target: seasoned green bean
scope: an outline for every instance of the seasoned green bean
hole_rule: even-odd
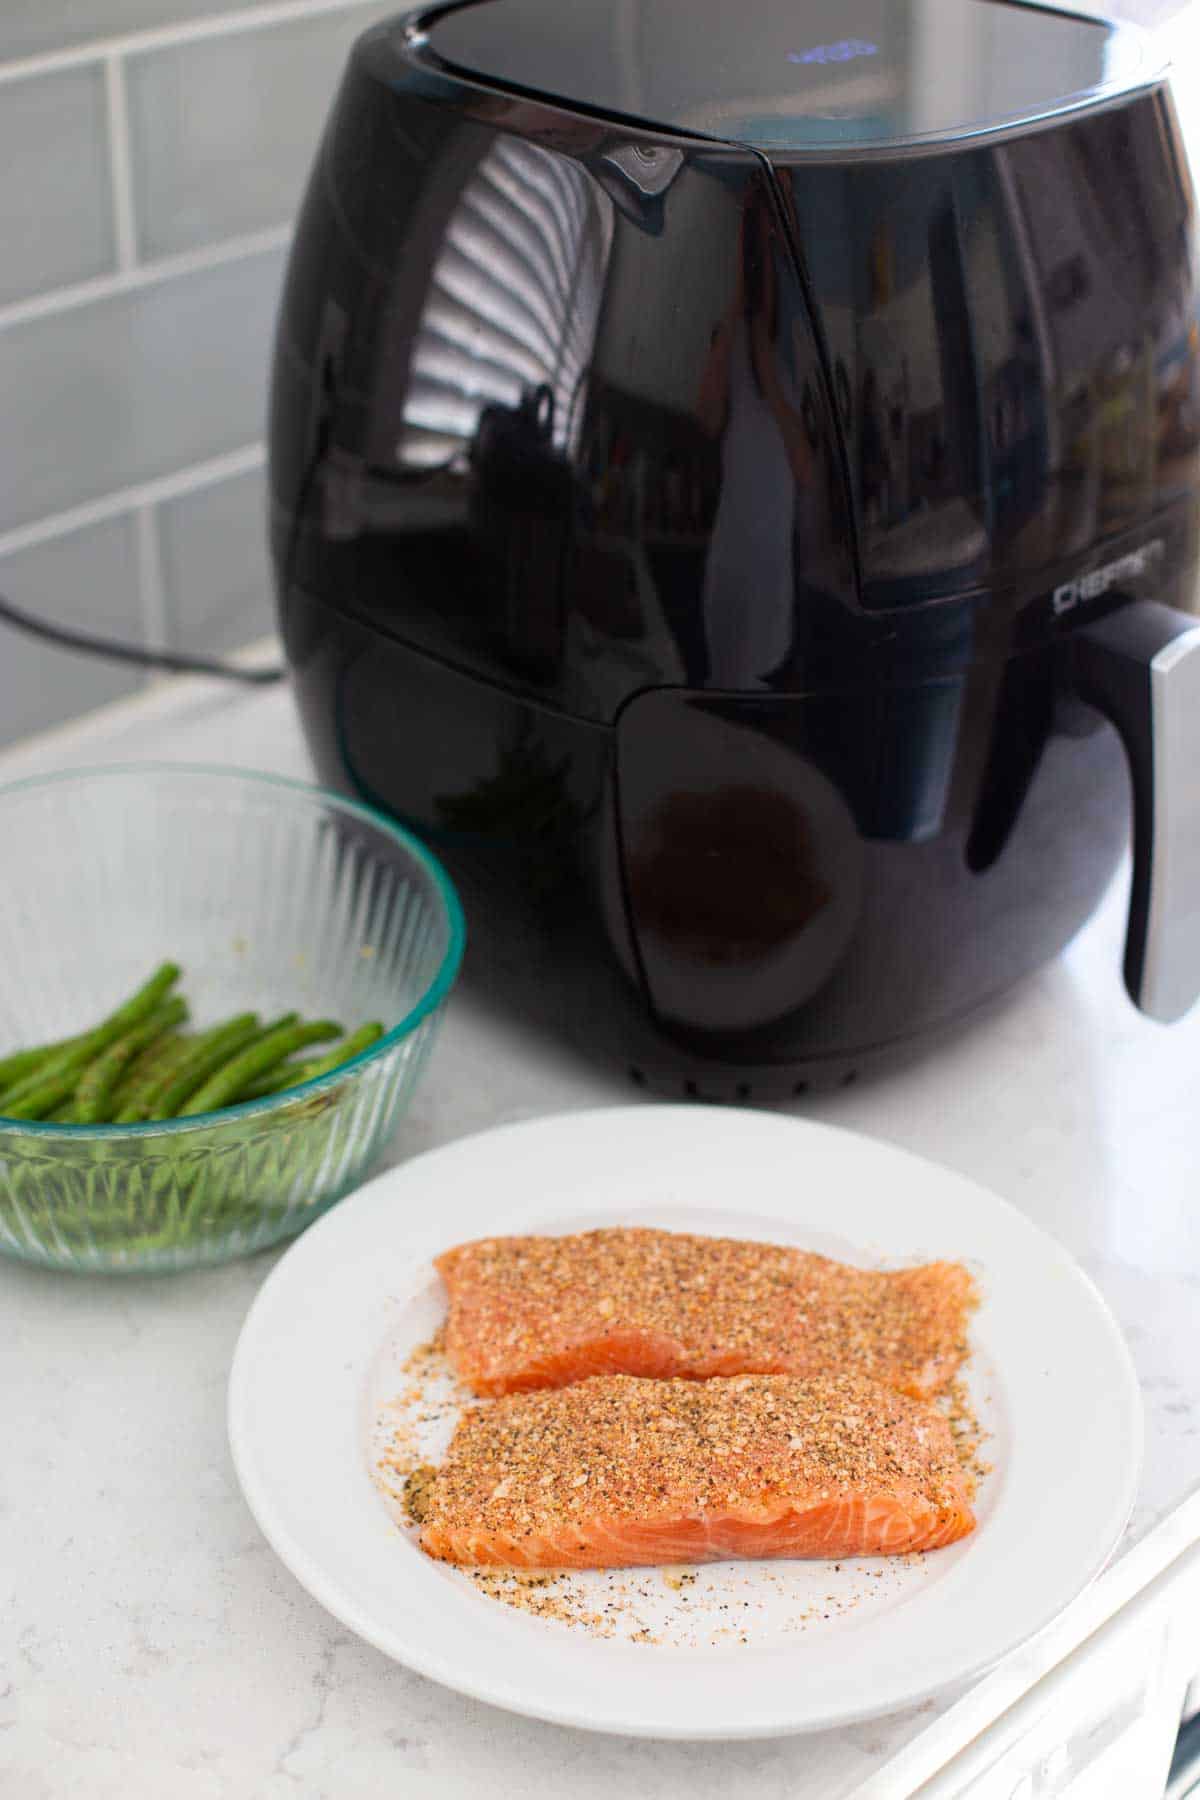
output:
[[[238,1103],[269,1096],[332,1072],[377,1041],[384,1033],[383,1024],[371,1021],[337,1044],[323,1057],[286,1063],[248,1083],[237,1096]]]
[[[53,1056],[73,1046],[79,1041],[78,1036],[18,1051],[0,1060],[0,1099],[10,1089],[43,1066]]]
[[[305,1072],[310,1065],[306,1062],[293,1060],[256,1078],[245,1086],[238,1095],[238,1103],[266,1097],[298,1084],[307,1078]]]
[[[82,1070],[103,1050],[158,1007],[178,978],[181,970],[174,963],[164,963],[134,995],[96,1028],[56,1055],[3,1097],[4,1116],[17,1119],[38,1119],[53,1110],[73,1092]]]
[[[379,1040],[384,1035],[384,1026],[378,1022],[371,1022],[359,1028],[337,1045],[326,1055],[304,1065],[303,1081],[312,1080],[331,1073]]]
[[[121,1074],[140,1051],[161,1038],[187,1017],[187,1005],[180,997],[166,1003],[110,1044],[85,1070],[79,1080],[74,1097],[74,1115],[77,1122],[83,1124],[107,1122],[111,1117],[113,1092]]]
[[[136,1118],[148,1120],[172,1117],[190,1094],[243,1045],[253,1039],[262,1029],[257,1014],[244,1013],[211,1028],[195,1039],[189,1054],[163,1072],[159,1079],[148,1082],[137,1105]],[[118,1116],[119,1123],[135,1122],[133,1118]],[[127,1103],[123,1113],[132,1112],[132,1103]]]
[[[342,1027],[334,1021],[323,1020],[285,1025],[268,1032],[234,1056],[223,1068],[215,1072],[179,1111],[179,1116],[190,1116],[219,1109],[232,1103],[245,1085],[256,1077],[267,1072],[308,1044],[325,1041],[341,1035]]]
[[[17,1100],[6,1096],[3,1114],[4,1118],[36,1121],[44,1117],[68,1099],[72,1099],[81,1070],[78,1066],[43,1072],[35,1084],[23,1087]]]
[[[129,1103],[136,1102],[147,1085],[158,1081],[168,1068],[175,1068],[197,1039],[195,1034],[171,1031],[147,1045],[130,1063],[121,1075],[113,1094],[114,1122]]]

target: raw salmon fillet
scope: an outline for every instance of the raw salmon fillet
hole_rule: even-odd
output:
[[[841,1558],[932,1549],[949,1544],[974,1529],[971,1498],[946,1419],[933,1408],[853,1374],[804,1379],[767,1375],[695,1381],[598,1376],[563,1389],[519,1394],[470,1408],[458,1426],[443,1466],[410,1481],[410,1512],[421,1522],[421,1547],[436,1558],[464,1565],[533,1568],[593,1568],[750,1558]]]
[[[699,1379],[745,1373],[818,1374],[845,1371],[872,1377],[903,1393],[926,1399],[946,1385],[967,1353],[966,1331],[976,1292],[970,1274],[960,1263],[940,1262],[894,1271],[861,1270],[793,1247],[640,1228],[619,1228],[562,1236],[497,1237],[464,1244],[435,1259],[449,1293],[446,1349],[460,1377],[482,1396],[563,1385],[601,1372]]]

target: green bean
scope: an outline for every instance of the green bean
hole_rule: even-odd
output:
[[[188,1055],[148,1082],[136,1104],[127,1102],[116,1122],[129,1123],[138,1120],[164,1119],[173,1116],[185,1099],[239,1048],[257,1035],[262,1029],[257,1014],[247,1013],[239,1015],[201,1034],[194,1042]]]
[[[221,1068],[241,1049],[257,1041],[270,1026],[264,1027],[257,1014],[244,1014],[208,1033],[203,1054],[181,1066],[173,1078],[152,1097],[152,1118],[168,1118],[176,1116],[190,1096]],[[293,1023],[299,1015],[290,1013],[276,1023]]]
[[[79,1041],[78,1036],[14,1052],[0,1061],[0,1099],[10,1089],[43,1066],[53,1056],[75,1045]]]
[[[163,1005],[108,1046],[83,1072],[75,1092],[74,1108],[76,1121],[82,1124],[102,1123],[111,1119],[113,1091],[121,1074],[140,1051],[156,1041],[187,1017],[187,1005],[180,997]]]
[[[130,1057],[113,1083],[103,1120],[88,1120],[88,1123],[109,1123],[117,1117],[135,1069],[145,1069],[149,1065],[143,1059],[157,1057],[178,1034],[171,1026],[163,1026],[155,1019],[158,1029],[151,1039]],[[94,1063],[81,1075],[69,1100],[45,1115],[52,1123],[74,1125],[85,1123],[76,1112],[79,1090]],[[100,1055],[109,1055],[107,1050]]]
[[[15,1091],[19,1097],[6,1096],[3,1103],[3,1117],[11,1119],[39,1120],[65,1101],[72,1098],[81,1072],[81,1066],[74,1065],[45,1070]]]
[[[332,1072],[377,1041],[384,1033],[384,1026],[376,1021],[363,1026],[334,1046],[328,1054],[320,1058],[287,1063],[248,1083],[236,1097],[237,1103],[267,1097]]]
[[[45,1081],[71,1070],[80,1071],[102,1050],[125,1031],[159,1006],[181,972],[176,965],[168,963],[162,965],[146,983],[123,1005],[92,1029],[74,1038],[67,1040],[31,1073],[6,1091],[3,1096],[4,1103],[23,1100]]]
[[[214,1073],[180,1110],[179,1116],[190,1116],[219,1109],[232,1103],[245,1085],[259,1075],[265,1073],[308,1044],[327,1040],[341,1035],[342,1027],[333,1021],[324,1020],[277,1027],[238,1053],[221,1069]]]
[[[196,1039],[195,1034],[170,1031],[153,1041],[134,1057],[122,1074],[113,1093],[114,1122],[126,1106],[137,1099],[148,1084],[157,1081],[167,1068],[176,1068],[182,1057],[189,1052]]]
[[[0,1061],[0,1095],[40,1067],[61,1045],[32,1048],[15,1052]]]
[[[305,1071],[310,1065],[303,1061],[286,1063],[246,1084],[237,1097],[238,1103],[254,1099],[264,1098],[298,1084],[307,1078]]]
[[[379,1040],[384,1035],[384,1026],[378,1022],[370,1022],[352,1033],[326,1055],[305,1065],[303,1077],[305,1081],[316,1079],[332,1072]]]
[[[17,1119],[38,1119],[53,1110],[72,1093],[82,1071],[103,1050],[158,1007],[181,973],[174,963],[164,963],[134,995],[96,1028],[82,1037],[71,1047],[51,1057],[49,1061],[6,1094],[3,1099],[4,1116]]]

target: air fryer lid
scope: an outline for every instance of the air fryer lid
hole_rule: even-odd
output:
[[[427,41],[439,59],[459,72],[591,111],[777,152],[865,148],[965,137],[1041,120],[1148,80],[1140,34],[1124,27],[1001,0],[736,0],[607,0],[602,4],[565,4],[563,0],[478,0],[433,18]]]

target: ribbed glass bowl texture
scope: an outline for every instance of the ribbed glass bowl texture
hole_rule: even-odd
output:
[[[195,1028],[250,1009],[267,1018],[290,1010],[338,1020],[348,1030],[378,1018],[385,1037],[340,1070],[281,1095],[211,1114],[137,1126],[71,1126],[0,1121],[0,1251],[34,1262],[79,1270],[164,1270],[225,1261],[294,1234],[359,1183],[405,1113],[426,1063],[461,960],[464,934],[458,898],[438,862],[408,834],[368,809],[303,784],[235,770],[157,764],[73,772],[0,787],[0,1052],[75,1034],[108,1014],[164,960],[178,961]]]

